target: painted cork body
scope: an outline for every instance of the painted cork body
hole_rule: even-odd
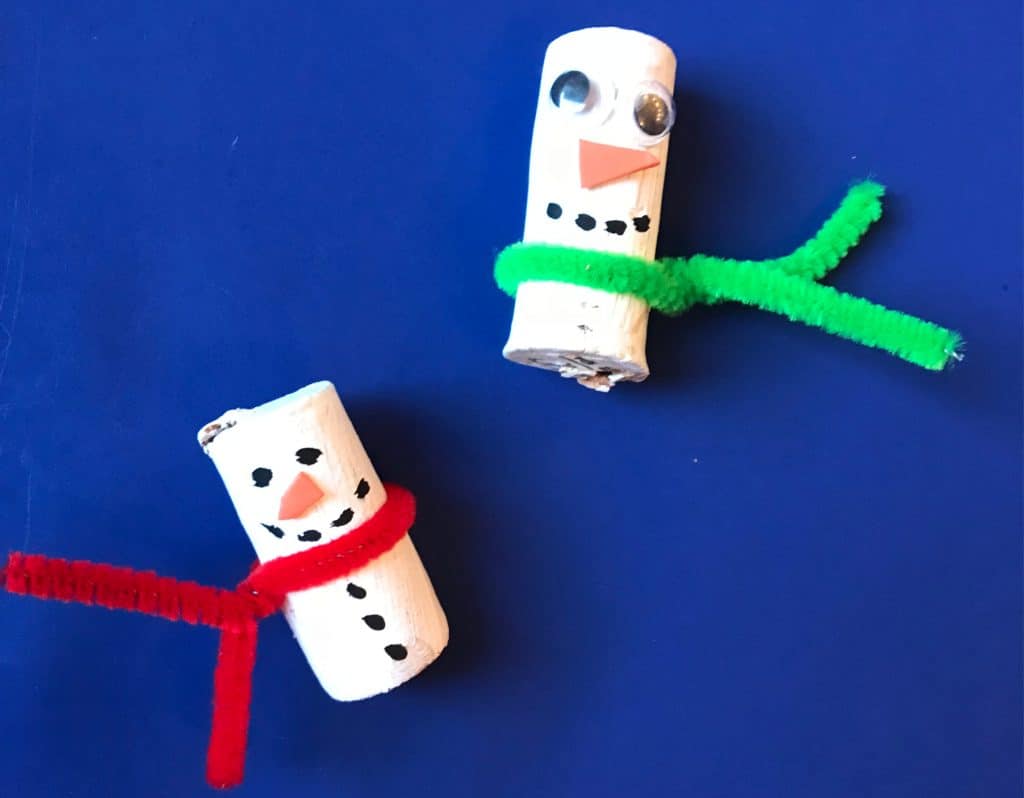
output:
[[[544,63],[532,144],[524,241],[625,254],[653,260],[655,255],[669,138],[675,112],[672,96],[677,61],[669,46],[644,33],[616,28],[589,28],[565,34],[549,44]],[[641,381],[649,375],[645,352],[649,305],[639,298],[562,283],[535,280],[519,286],[505,357],[515,362],[556,371],[591,388],[606,391],[621,381]]]
[[[200,431],[198,440],[219,471],[241,522],[261,563],[298,552],[345,536],[375,514],[387,496],[331,382],[319,382],[259,407],[229,411]],[[407,533],[391,550],[348,577],[311,589],[290,593],[282,610],[319,682],[334,700],[355,701],[385,692],[409,680],[437,658],[448,642],[448,625],[429,578]]]

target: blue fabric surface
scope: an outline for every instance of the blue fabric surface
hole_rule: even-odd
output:
[[[1016,1],[715,2],[414,3],[375,8],[334,3],[10,3],[2,10],[0,118],[0,548],[122,563],[228,587],[243,575],[253,555],[214,470],[195,443],[195,430],[227,408],[262,402],[317,379],[334,380],[382,477],[411,487],[421,502],[414,538],[450,617],[453,642],[437,665],[393,694],[353,705],[334,704],[319,688],[280,618],[261,632],[245,796],[621,796],[1008,797],[1021,795],[1021,11]],[[782,320],[729,305],[651,321],[651,380],[602,396],[500,358],[513,304],[491,284],[493,255],[521,234],[530,134],[544,46],[559,33],[599,23],[638,28],[661,37],[678,53],[678,122],[672,136],[659,253],[764,257],[788,252],[812,233],[853,181],[872,176],[889,185],[886,216],[829,283],[964,332],[967,361],[937,375]],[[202,795],[215,634],[158,620],[0,595],[0,793],[21,798]]]

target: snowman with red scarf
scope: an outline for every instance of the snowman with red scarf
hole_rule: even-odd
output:
[[[333,546],[377,514],[390,497],[375,471],[331,382],[320,382],[255,408],[229,411],[200,430],[199,441],[216,466],[261,563]],[[392,547],[356,571],[329,583],[288,594],[282,611],[324,691],[338,701],[353,701],[386,692],[416,675],[437,658],[448,642],[447,620],[408,533],[403,535]]]

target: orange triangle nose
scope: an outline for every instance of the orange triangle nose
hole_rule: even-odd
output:
[[[301,517],[315,504],[323,497],[324,493],[310,476],[304,472],[300,472],[281,497],[278,520],[287,520]]]
[[[659,164],[659,160],[648,151],[624,148],[580,139],[579,157],[581,186],[585,188],[593,188],[630,174]]]

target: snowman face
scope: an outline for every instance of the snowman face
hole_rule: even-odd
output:
[[[531,156],[529,193],[524,240],[653,257],[670,132],[676,117],[672,93],[676,61],[670,49],[658,40],[641,33],[614,28],[595,28],[573,32],[555,40],[548,48],[542,73]]]
[[[339,538],[371,517],[384,502],[384,490],[331,384],[320,383],[253,410],[231,411],[203,429],[207,437],[204,447],[214,460],[245,528],[261,561],[287,555]]]
[[[324,450],[315,446],[304,446],[294,451],[294,463],[282,463],[275,468],[262,465],[255,467],[250,474],[253,489],[265,495],[253,500],[262,510],[258,514],[273,521],[260,521],[260,525],[275,538],[282,540],[288,535],[294,536],[297,541],[308,544],[320,542],[340,536],[356,521],[356,507],[367,498],[372,488],[365,477],[359,477],[353,489],[351,484],[329,486],[325,478],[332,470],[326,461]],[[322,529],[328,517],[337,511],[337,515]],[[280,458],[264,459],[259,462],[280,462]]]

